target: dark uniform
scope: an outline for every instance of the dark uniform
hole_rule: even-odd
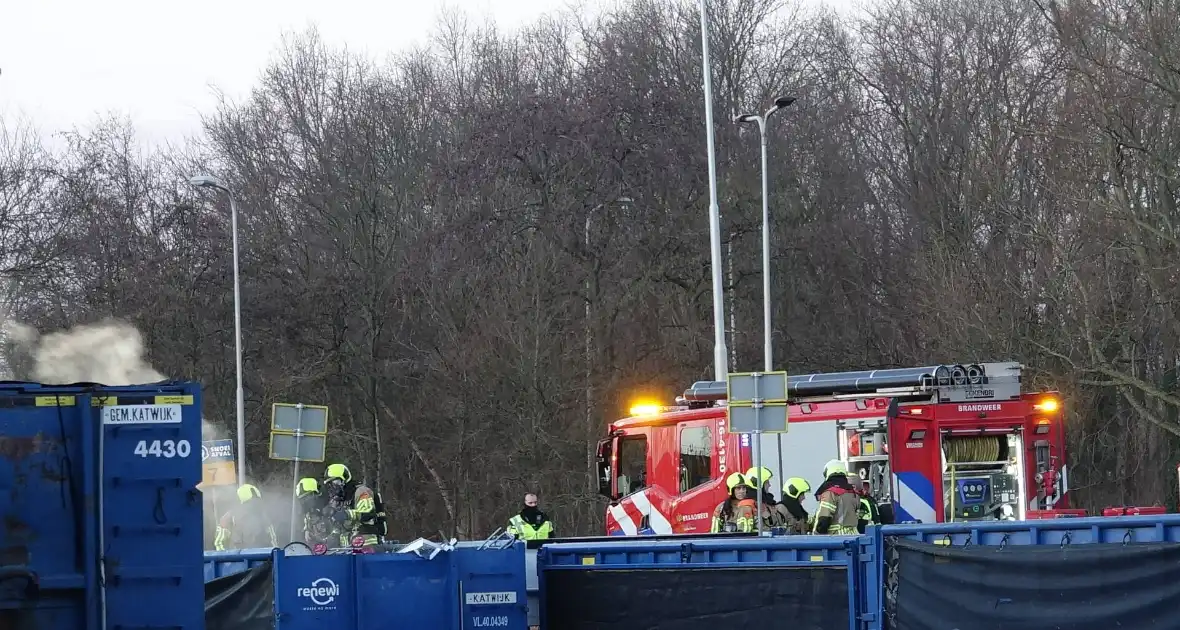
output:
[[[881,519],[877,504],[863,487],[857,491],[859,497],[858,518],[858,531],[863,534],[868,526],[881,524]]]
[[[386,517],[380,495],[363,483],[354,481],[348,468],[342,464],[330,464],[326,471],[323,487],[330,503],[326,509],[340,531],[340,543],[342,547],[352,546],[354,540],[360,536],[362,546],[373,546],[381,543],[386,535]]]
[[[333,532],[333,521],[323,512],[328,502],[321,492],[319,481],[314,478],[308,477],[299,480],[296,489],[296,497],[302,516],[302,527],[304,542],[310,546],[323,545],[327,547],[335,547],[339,540],[339,532]]]

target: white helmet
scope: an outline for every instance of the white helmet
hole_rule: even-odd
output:
[[[823,477],[826,479],[836,474],[847,474],[847,469],[845,463],[839,459],[831,459],[825,465],[823,471]]]

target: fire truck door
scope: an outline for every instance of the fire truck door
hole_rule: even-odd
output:
[[[932,421],[920,415],[908,413],[901,413],[889,420],[888,440],[890,448],[891,486],[896,523],[915,522],[930,523],[939,522],[938,508],[940,504],[936,490],[941,483],[941,455],[938,432],[934,430]]]

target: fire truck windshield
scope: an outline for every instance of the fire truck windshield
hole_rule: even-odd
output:
[[[615,490],[616,496],[625,496],[644,488],[647,483],[647,437],[643,435],[628,435],[620,438],[618,445],[618,469],[616,473],[616,485]]]
[[[599,493],[608,498],[613,498],[611,465],[612,461],[612,438],[607,438],[599,441],[597,449],[597,465]]]

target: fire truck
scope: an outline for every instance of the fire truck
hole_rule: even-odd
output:
[[[824,463],[841,458],[880,507],[885,522],[946,522],[970,520],[1040,518],[1069,507],[1061,400],[1058,392],[1022,392],[1020,363],[999,362],[789,376],[788,381],[788,432],[759,434],[762,464],[773,472],[774,495],[778,496],[785,478],[802,477],[818,488]],[[671,406],[633,407],[630,416],[613,422],[597,449],[599,491],[610,500],[606,513],[607,535],[699,533],[710,531],[713,509],[727,497],[726,476],[753,468],[752,434],[728,432],[725,382],[696,382]],[[809,496],[804,506],[813,513],[815,499]]]

